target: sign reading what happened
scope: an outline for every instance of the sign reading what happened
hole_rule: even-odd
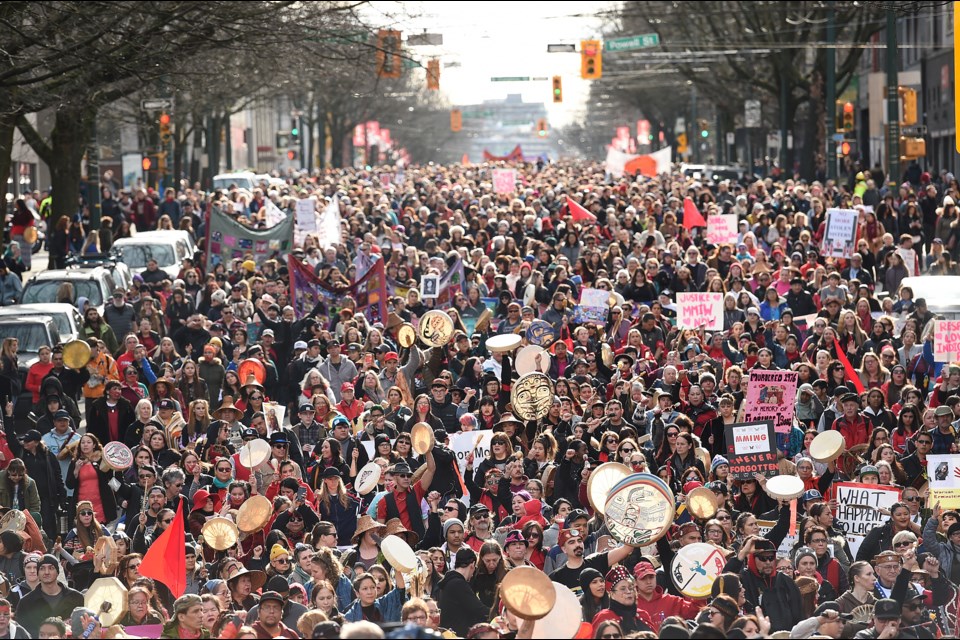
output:
[[[888,511],[893,504],[900,500],[901,491],[884,486],[847,482],[838,482],[833,485],[838,506],[836,519],[843,524],[846,531],[846,539],[854,556],[856,556],[860,545],[868,533],[873,529],[884,524],[890,518],[881,509]]]
[[[778,465],[775,434],[773,421],[766,421],[731,424],[725,425],[725,434],[730,472],[736,480],[752,479],[755,474],[759,473],[771,478],[778,474]]]
[[[754,369],[750,372],[744,412],[744,419],[748,421],[769,420],[774,424],[776,433],[790,433],[795,411],[795,400],[798,378],[798,371],[771,371]]]
[[[677,327],[694,329],[703,326],[706,330],[715,331],[723,330],[723,293],[717,292],[682,292],[677,294],[678,319]]]
[[[960,359],[960,321],[954,320],[935,320],[934,331],[934,358],[935,362],[952,362]]]

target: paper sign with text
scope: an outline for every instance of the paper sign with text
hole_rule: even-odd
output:
[[[723,293],[717,292],[681,292],[677,294],[678,317],[677,326],[681,328],[698,328],[702,325],[706,330],[715,331],[723,330]]]
[[[776,553],[792,557],[794,548],[798,541],[798,534],[791,535],[787,534],[784,538],[779,547]],[[766,537],[769,532],[776,526],[776,521],[757,520],[757,524],[759,528],[759,535]]]
[[[954,320],[935,320],[934,331],[934,361],[943,363],[952,362],[960,359],[960,321]]]
[[[839,258],[848,258],[852,257],[856,249],[857,225],[859,213],[855,210],[833,209],[828,209],[826,213],[827,217],[826,226],[823,241],[823,251],[825,256]]]
[[[736,245],[739,239],[738,226],[738,216],[735,214],[722,214],[720,215],[709,215],[707,222],[707,242],[714,245],[727,244]]]
[[[750,372],[744,414],[744,419],[748,421],[769,420],[773,422],[776,433],[790,433],[795,411],[795,401],[798,379],[798,371],[771,371],[754,369]]]
[[[931,508],[939,502],[944,510],[960,508],[960,454],[927,455],[927,476],[929,483],[929,494],[926,505]]]
[[[493,178],[494,192],[498,194],[508,194],[513,193],[516,189],[517,173],[515,169],[494,169],[492,177]]]
[[[776,435],[772,421],[749,422],[725,425],[725,438],[727,445],[727,456],[731,473],[735,479],[750,479],[757,473],[770,477],[778,474],[776,443]]]
[[[886,486],[847,482],[839,482],[833,484],[838,505],[836,519],[844,525],[846,532],[846,538],[854,558],[863,540],[870,531],[889,520],[889,516],[881,513],[880,509],[889,510],[890,506],[900,500],[901,491]]]

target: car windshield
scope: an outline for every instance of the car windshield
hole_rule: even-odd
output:
[[[214,189],[218,189],[226,191],[234,187],[251,190],[254,188],[253,182],[250,178],[233,176],[228,178],[215,178],[213,182]]]
[[[141,269],[146,268],[148,261],[152,258],[157,260],[158,264],[161,268],[175,265],[176,263],[173,247],[169,245],[163,244],[146,245],[144,244],[125,244],[120,247],[123,261],[128,267],[135,269]]]
[[[18,353],[37,353],[40,347],[45,345],[50,347],[50,340],[45,329],[45,325],[38,322],[25,322],[19,323],[5,322],[0,324],[0,340],[8,338],[16,338],[19,342],[18,349]]]
[[[21,304],[66,302],[57,298],[57,294],[63,282],[59,280],[30,281],[24,288]],[[97,282],[93,280],[69,280],[73,288],[73,298],[69,302],[75,305],[78,297],[86,297],[93,306],[100,306],[103,302],[102,292]]]

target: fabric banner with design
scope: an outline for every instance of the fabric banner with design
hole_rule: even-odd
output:
[[[327,319],[339,311],[345,298],[349,296],[356,301],[356,309],[364,314],[370,323],[385,322],[387,313],[387,300],[386,281],[383,261],[379,259],[364,276],[349,286],[333,287],[322,281],[315,275],[310,267],[290,256],[288,262],[290,275],[291,303],[298,318],[303,318],[317,308],[316,315]]]
[[[252,259],[259,268],[269,259],[280,259],[292,249],[294,222],[294,216],[286,216],[278,225],[264,229],[258,229],[245,226],[237,222],[224,213],[214,211],[209,215],[207,233],[207,270],[211,270],[216,265],[222,263],[226,264],[235,259],[245,260]]]

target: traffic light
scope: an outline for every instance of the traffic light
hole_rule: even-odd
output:
[[[285,148],[289,145],[290,135],[286,132],[276,132],[276,146],[277,150]]]
[[[837,145],[837,153],[838,157],[851,156],[856,156],[858,151],[857,143],[856,140],[845,140]]]
[[[581,43],[581,77],[584,79],[599,79],[602,75],[602,63],[601,44],[599,40],[583,40]]]
[[[401,32],[394,30],[380,30],[378,34],[377,57],[377,76],[384,78],[400,78],[402,73],[402,63],[400,54],[401,48]]]
[[[552,81],[552,98],[554,103],[562,103],[562,83],[561,76],[553,76]]]
[[[854,106],[852,102],[847,102],[843,104],[842,113],[842,130],[845,132],[852,132],[854,129]]]
[[[152,166],[152,162],[149,156],[144,156],[142,160],[141,164],[143,171],[149,171]]]
[[[900,122],[901,126],[907,126],[916,124],[918,120],[917,101],[917,92],[911,88],[899,87],[898,92],[902,101],[902,116]]]
[[[546,118],[539,118],[536,123],[537,133],[539,137],[546,137],[548,128],[548,123]]]
[[[298,145],[300,142],[300,117],[296,117],[292,119],[292,123],[290,133],[290,144],[294,145]]]
[[[164,112],[159,115],[159,133],[160,143],[164,145],[169,144],[171,137],[171,120],[170,115]]]
[[[298,153],[296,150],[288,150],[287,153],[287,158],[292,161],[297,159]]]
[[[426,72],[427,86],[428,90],[439,90],[440,66],[439,60],[433,59],[428,62]]]
[[[688,149],[688,139],[686,133],[681,133],[677,135],[677,150],[678,154],[683,154],[687,153]]]
[[[460,132],[462,129],[462,114],[461,110],[457,109],[453,109],[450,113],[450,128],[452,132]]]
[[[908,137],[900,136],[900,147],[902,154],[902,158],[907,160],[917,158],[925,157],[926,154],[925,139],[921,137]]]
[[[705,139],[709,137],[709,121],[702,119],[698,121],[700,132],[700,136]]]

